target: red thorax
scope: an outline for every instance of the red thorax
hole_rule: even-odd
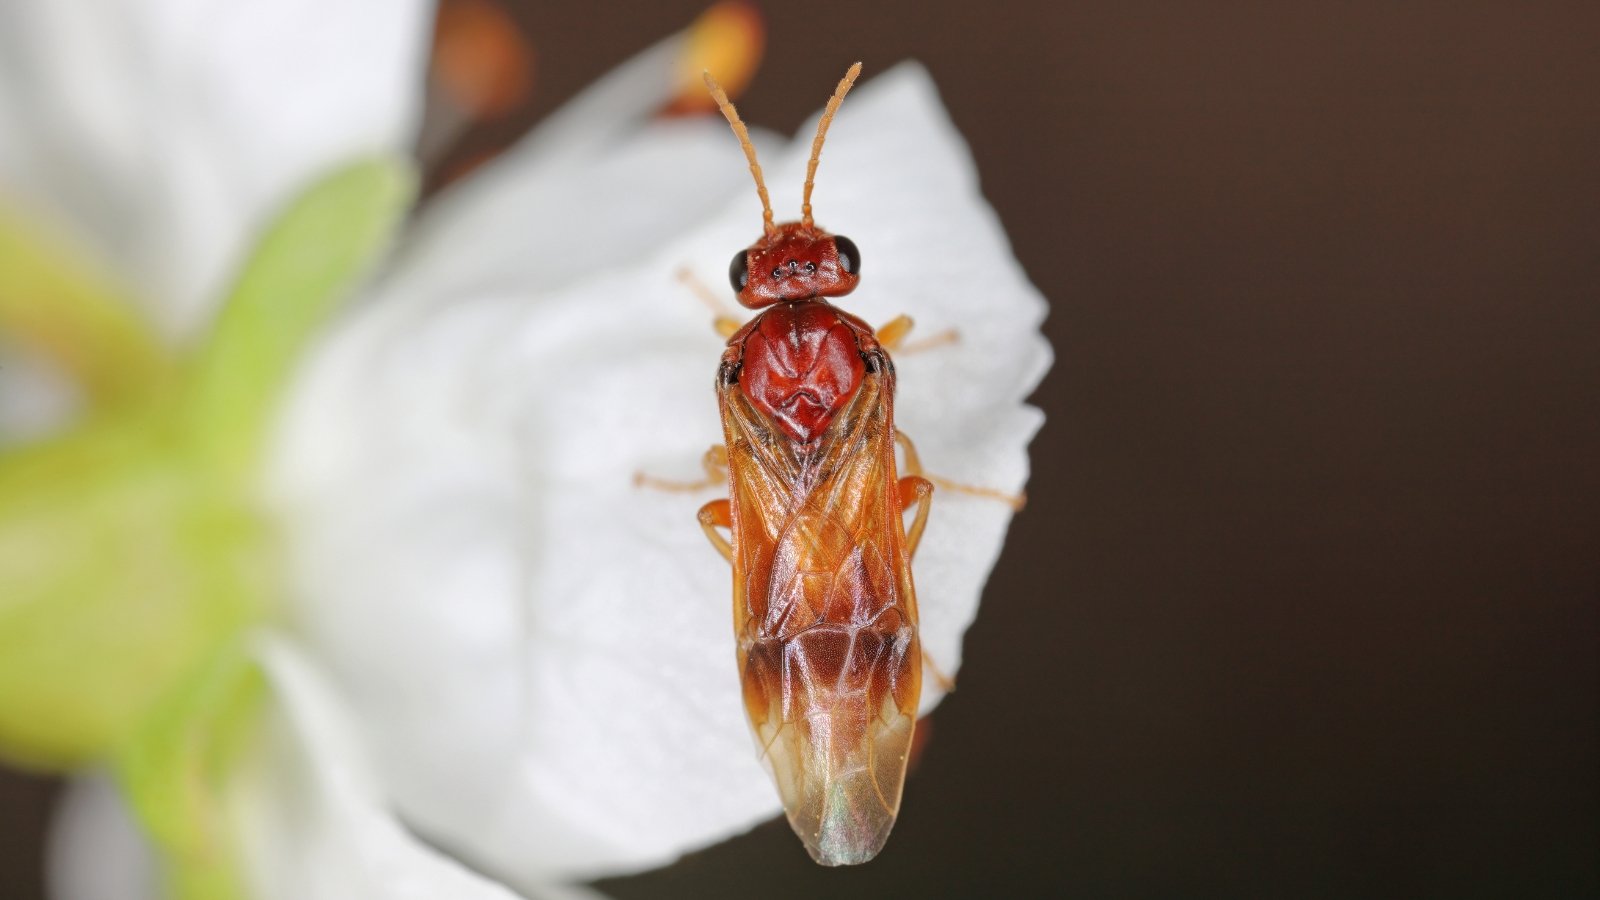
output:
[[[743,343],[740,389],[754,406],[766,413],[787,436],[804,445],[820,435],[861,384],[864,369],[857,329],[848,324],[840,312],[822,299],[779,304],[763,312],[746,332]]]

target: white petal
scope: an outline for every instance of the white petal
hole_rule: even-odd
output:
[[[380,301],[331,342],[298,393],[281,462],[280,497],[292,522],[302,599],[296,611],[341,678],[378,747],[379,762],[409,819],[479,864],[523,882],[644,867],[739,830],[777,811],[776,793],[757,764],[739,701],[728,609],[728,572],[693,523],[701,497],[636,490],[633,472],[691,476],[700,453],[720,435],[710,382],[720,350],[705,311],[673,277],[684,264],[718,287],[728,258],[760,233],[757,206],[741,195],[700,226],[663,242],[649,256],[629,254],[562,290],[525,289],[510,270],[439,295],[405,317]],[[1045,306],[1010,256],[1001,230],[977,193],[971,164],[922,70],[904,66],[859,89],[833,127],[816,198],[822,221],[855,238],[865,254],[866,285],[843,304],[877,322],[910,311],[929,329],[960,326],[960,344],[902,361],[899,413],[939,475],[1017,491],[1027,476],[1026,444],[1042,417],[1021,403],[1050,362],[1038,325]],[[917,572],[926,647],[950,673],[1011,515],[997,502],[939,496]],[[809,134],[768,165],[780,210],[797,211]]]
[[[387,809],[365,752],[335,691],[293,644],[278,637],[260,641],[260,658],[271,682],[275,704],[268,714],[263,743],[254,756],[239,767],[232,804],[254,890],[265,900],[419,900],[446,897],[462,900],[513,900],[515,895],[416,840]]]
[[[111,779],[102,773],[82,776],[69,783],[59,803],[48,837],[46,875],[51,900],[157,900],[160,896],[158,863],[151,847],[139,829]]]
[[[647,49],[564,105],[510,151],[427,206],[396,260],[385,303],[428,306],[462,291],[500,284],[521,291],[547,291],[603,268],[637,260],[723,207],[737,192],[753,210],[760,208],[739,147],[720,117],[654,118],[672,97],[686,38],[680,34]],[[770,136],[758,130],[752,136],[764,150],[772,145]]]
[[[425,0],[278,0],[258,3],[229,0],[7,0],[0,8],[0,196],[15,197],[75,232],[137,289],[167,333],[185,334],[204,322],[254,233],[274,210],[319,173],[356,155],[407,148],[420,105],[423,52],[431,5]]]

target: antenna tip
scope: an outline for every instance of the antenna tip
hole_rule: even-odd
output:
[[[848,71],[848,75],[853,78],[859,75],[862,69],[862,61],[857,61],[851,65]]]

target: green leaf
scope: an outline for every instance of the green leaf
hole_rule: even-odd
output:
[[[192,431],[204,457],[228,474],[252,474],[279,395],[308,340],[367,271],[394,231],[413,197],[414,181],[412,166],[399,158],[380,158],[345,167],[313,185],[276,220],[247,261],[210,338],[194,362],[190,414]]]
[[[261,617],[275,586],[265,525],[240,498],[195,475],[190,460],[173,442],[173,429],[155,411],[100,419],[76,432],[0,459],[0,756],[34,767],[64,768],[101,757],[127,736],[148,708],[240,629]]]
[[[8,205],[0,201],[0,331],[50,357],[78,383],[91,403],[106,407],[144,394],[152,387],[167,382],[175,367],[166,350],[138,313],[127,292],[99,271],[87,255]]]
[[[268,685],[241,638],[220,647],[210,660],[158,703],[117,755],[116,769],[121,785],[147,832],[165,856],[170,883],[177,897],[199,900],[229,900],[246,896],[226,795],[239,757],[256,733]]]

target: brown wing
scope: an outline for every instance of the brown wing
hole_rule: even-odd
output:
[[[730,463],[734,577],[734,618],[746,709],[763,756],[781,793],[791,825],[819,864],[833,865],[866,862],[882,847],[897,815],[920,691],[921,662],[915,602],[898,503],[892,419],[893,369],[881,351],[869,364],[861,385],[819,438],[806,448],[788,439],[731,382],[718,388]]]

